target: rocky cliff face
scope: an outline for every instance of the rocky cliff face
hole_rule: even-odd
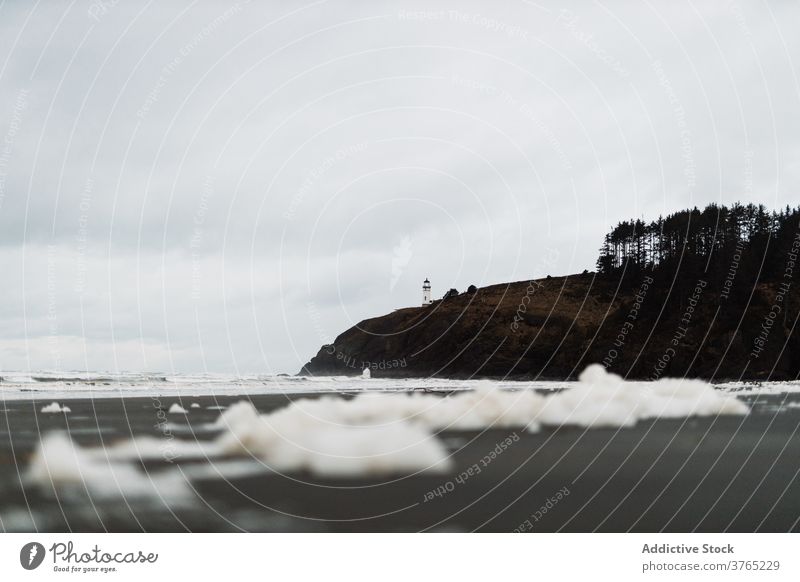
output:
[[[373,377],[499,377],[557,379],[574,378],[589,363],[603,363],[608,369],[632,378],[653,379],[666,376],[696,376],[715,379],[795,379],[800,371],[800,347],[794,325],[800,306],[796,297],[781,293],[777,285],[763,285],[754,290],[748,303],[733,303],[702,280],[667,286],[644,274],[623,286],[614,281],[587,274],[489,286],[426,306],[402,309],[383,316],[362,321],[325,346],[300,370],[303,375],[355,375],[370,367]],[[779,315],[771,316],[777,301],[780,305]]]

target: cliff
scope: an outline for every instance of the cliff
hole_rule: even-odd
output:
[[[337,337],[333,344],[323,346],[299,373],[313,375],[356,375],[369,366],[374,377],[494,377],[554,379],[574,378],[588,364],[597,362],[630,378],[655,379],[664,376],[687,376],[714,379],[796,379],[800,370],[800,344],[794,326],[800,306],[797,296],[775,283],[760,284],[737,295],[703,280],[660,281],[640,272],[626,281],[587,274],[494,285],[435,302],[429,306],[407,308],[361,322]]]

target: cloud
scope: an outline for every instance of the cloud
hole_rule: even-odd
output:
[[[125,2],[30,5],[18,2],[0,9],[0,253],[9,299],[0,307],[4,368],[40,366],[296,371],[323,342],[359,320],[419,302],[421,281],[430,276],[435,291],[528,278],[545,248],[558,251],[552,274],[591,269],[604,230],[624,216],[651,217],[693,204],[753,200],[777,207],[796,201],[799,84],[794,61],[800,42],[790,28],[800,10],[794,3],[701,5],[689,8],[541,3],[391,3],[321,2],[302,7],[244,2],[177,3],[156,8]],[[398,243],[413,240],[413,253],[397,256]],[[54,361],[47,338],[58,344],[61,357]],[[55,295],[58,326],[47,313]]]

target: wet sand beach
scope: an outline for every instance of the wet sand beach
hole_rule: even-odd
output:
[[[194,459],[181,456],[138,463],[150,476],[171,472],[190,484],[188,497],[101,498],[78,486],[54,488],[26,482],[25,473],[42,434],[65,430],[80,446],[105,446],[134,437],[153,436],[165,440],[165,451],[174,440],[210,440],[218,434],[208,427],[224,408],[242,397],[189,396],[181,401],[189,415],[165,413],[177,397],[160,399],[145,397],[73,399],[63,401],[72,411],[68,414],[41,414],[45,400],[5,401],[0,420],[0,529],[7,531],[416,531],[650,532],[797,531],[800,518],[800,435],[800,408],[780,406],[784,396],[749,398],[753,411],[746,417],[664,419],[640,422],[634,428],[592,429],[565,427],[529,434],[521,430],[451,431],[440,435],[453,456],[455,466],[449,473],[345,479],[322,478],[302,473],[281,475],[252,458]],[[264,395],[246,397],[263,413],[284,406],[289,399],[309,396]]]

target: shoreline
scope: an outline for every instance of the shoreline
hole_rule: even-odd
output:
[[[185,385],[166,383],[127,384],[123,383],[98,386],[88,383],[68,383],[45,382],[38,384],[0,384],[0,402],[38,401],[37,402],[84,399],[137,399],[170,398],[181,399],[218,397],[224,399],[236,397],[245,398],[265,396],[311,397],[323,395],[355,394],[365,392],[385,393],[426,392],[446,394],[455,391],[474,389],[486,382],[495,382],[510,389],[531,389],[545,394],[577,384],[576,380],[530,380],[518,378],[472,378],[460,379],[420,377],[389,378],[378,377],[362,380],[357,376],[315,376],[311,377],[283,377],[249,383],[191,384]],[[734,394],[745,393],[753,395],[762,393],[768,395],[800,392],[800,381],[725,381],[710,383],[714,388]],[[625,379],[629,383],[646,385],[653,384],[653,380]]]
[[[370,379],[391,380],[425,380],[432,379],[437,380],[468,381],[472,380],[479,381],[518,382],[541,382],[564,383],[577,381],[577,376],[562,377],[538,376],[526,374],[505,376],[501,375],[443,375],[425,376],[409,374],[376,375],[373,371]],[[713,385],[731,383],[755,384],[772,383],[785,383],[800,382],[800,378],[783,379],[720,377],[687,376],[678,378],[682,379],[703,381]],[[358,373],[348,374],[294,374],[292,378],[330,378],[343,377],[355,379],[362,375],[359,369]],[[648,376],[629,376],[621,375],[626,381],[643,382],[658,382]],[[670,376],[666,378],[676,378]]]

